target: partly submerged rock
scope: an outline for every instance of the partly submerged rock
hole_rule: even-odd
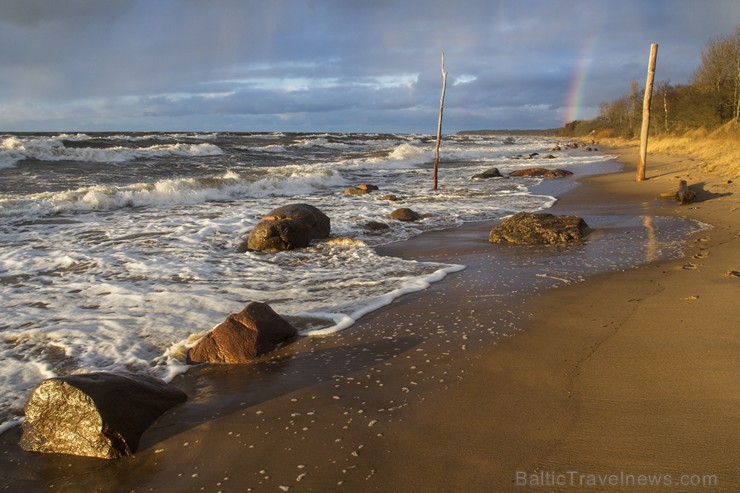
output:
[[[391,218],[401,221],[415,221],[421,219],[421,215],[411,209],[407,208],[401,208],[393,211],[390,215]]]
[[[516,177],[540,177],[550,179],[560,178],[572,175],[573,173],[567,170],[559,169],[551,169],[535,167],[536,168],[526,168],[514,171],[509,176]]]
[[[139,374],[98,372],[51,378],[43,381],[33,390],[25,406],[25,420],[22,425],[23,433],[20,444],[23,449],[30,451],[67,454],[112,459],[133,454],[137,448],[142,434],[159,416],[173,406],[188,399],[186,394],[156,378]]]
[[[507,219],[500,225],[490,230],[489,241],[493,243],[536,244],[555,244],[581,240],[588,226],[582,218],[577,216],[557,216],[547,213],[534,213],[520,212]]]
[[[389,225],[385,223],[377,221],[368,221],[362,226],[365,230],[374,232],[386,230],[391,229]]]
[[[378,186],[369,184],[359,184],[359,185],[345,189],[344,195],[364,195],[374,191],[380,190]]]
[[[226,320],[214,328],[199,341],[187,354],[187,363],[202,363],[206,362],[224,364],[232,364],[247,363],[264,354],[274,350],[280,344],[297,336],[297,331],[292,325],[274,311],[266,303],[251,302],[239,313],[229,315]]]
[[[502,177],[501,173],[500,173],[499,169],[494,167],[483,172],[472,176],[472,179],[484,179],[497,178]]]
[[[276,209],[271,212],[258,223],[248,235],[246,245],[242,244],[236,249],[240,251],[253,250],[270,253],[304,247],[308,246],[314,239],[320,239],[328,237],[331,229],[329,218],[316,207],[306,204],[291,204]]]

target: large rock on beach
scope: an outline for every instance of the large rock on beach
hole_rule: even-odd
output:
[[[329,218],[316,207],[306,204],[291,204],[273,210],[257,224],[249,234],[247,239],[246,246],[242,244],[237,250],[241,251],[252,250],[273,253],[284,250],[289,250],[308,246],[315,239],[320,239],[328,237],[331,227]]]
[[[272,351],[279,345],[297,336],[297,330],[288,322],[274,311],[266,303],[250,302],[241,312],[229,315],[226,320],[217,326],[208,333],[192,348],[188,351],[187,358],[188,363],[200,363],[237,364],[250,362],[262,355]]]
[[[547,213],[534,213],[520,212],[507,219],[500,225],[490,230],[489,241],[493,243],[536,244],[553,244],[564,243],[581,240],[588,227],[584,220],[577,216],[557,216]]]
[[[390,217],[397,220],[401,221],[405,221],[409,222],[419,220],[421,217],[421,215],[411,209],[407,208],[399,208],[390,213]]]
[[[510,176],[515,177],[539,177],[547,179],[553,179],[560,178],[572,175],[573,173],[567,170],[559,169],[551,169],[535,167],[536,168],[524,168],[510,173]]]
[[[66,454],[111,459],[132,455],[137,449],[142,434],[158,417],[173,406],[186,400],[186,394],[158,379],[149,376],[124,373],[99,372],[53,378],[42,381],[32,392],[25,406],[25,420],[22,425],[23,433],[20,444],[23,449],[29,451]]]
[[[502,176],[498,168],[492,168],[480,173],[472,176],[472,179],[484,179],[497,178],[502,177]]]

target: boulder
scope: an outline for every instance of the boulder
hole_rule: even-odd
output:
[[[526,168],[514,171],[509,176],[516,177],[539,177],[549,179],[561,178],[572,175],[573,173],[569,171],[561,169],[551,169],[535,167],[536,168]]]
[[[344,195],[362,195],[367,194],[371,192],[379,190],[379,186],[368,184],[359,184],[359,185],[345,189]]]
[[[242,244],[237,250],[241,251],[252,250],[273,253],[284,250],[289,250],[308,246],[312,240],[326,238],[330,232],[330,219],[316,207],[306,204],[291,204],[276,209],[271,212],[258,223],[248,235],[246,246]]]
[[[370,231],[380,231],[389,229],[391,227],[387,224],[382,222],[376,221],[370,221],[364,224],[364,229]]]
[[[358,187],[349,187],[344,190],[344,194],[345,196],[358,195],[365,195],[370,193],[370,191],[365,189],[362,189]]]
[[[396,202],[401,200],[399,197],[393,194],[388,194],[381,197],[382,200],[388,200],[386,201]]]
[[[520,212],[507,219],[500,225],[490,230],[489,241],[493,243],[536,244],[555,244],[581,240],[588,226],[582,218],[577,216],[557,216],[547,213],[534,213]]]
[[[268,352],[272,351],[280,344],[297,336],[297,331],[289,322],[273,311],[271,307],[265,303],[251,302],[239,313],[229,315],[226,320],[207,333],[197,344],[187,352],[187,363],[202,363],[237,364],[249,362]]]
[[[502,177],[502,176],[498,168],[492,168],[480,173],[472,176],[472,179],[485,179]]]
[[[420,219],[422,217],[418,213],[408,208],[401,208],[393,211],[390,215],[391,218],[401,221],[415,221]]]
[[[25,420],[22,425],[23,433],[20,443],[23,450],[50,453],[58,453],[110,459],[131,455],[136,451],[142,434],[158,417],[173,406],[186,400],[186,394],[154,377],[126,373],[98,372],[53,378],[42,381],[32,392],[25,406]]]

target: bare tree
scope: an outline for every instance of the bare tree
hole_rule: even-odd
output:
[[[670,108],[669,102],[670,90],[671,92],[670,80],[663,80],[658,82],[657,87],[657,93],[660,95],[663,109],[663,128],[666,134],[668,133],[670,128],[669,108]]]
[[[702,63],[694,74],[693,84],[713,95],[719,116],[722,121],[726,121],[732,118],[740,120],[740,25],[738,25],[734,33],[728,36],[717,38],[709,42],[701,55]]]
[[[640,118],[640,113],[642,102],[640,95],[640,87],[638,81],[633,79],[630,83],[629,105],[628,110],[628,120],[630,136],[635,136],[637,124]]]

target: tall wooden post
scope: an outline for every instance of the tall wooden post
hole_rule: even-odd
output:
[[[640,149],[639,163],[637,171],[637,181],[645,181],[645,175],[648,138],[651,102],[655,71],[657,54],[658,44],[652,44],[651,46],[647,77],[643,103],[643,117],[642,121]]]
[[[441,141],[443,110],[447,78],[447,73],[444,67],[444,52],[442,52],[442,58],[441,67],[443,78],[443,83],[439,109],[438,126],[436,139],[435,154],[433,173],[433,189],[437,190],[438,180],[439,153]]]

